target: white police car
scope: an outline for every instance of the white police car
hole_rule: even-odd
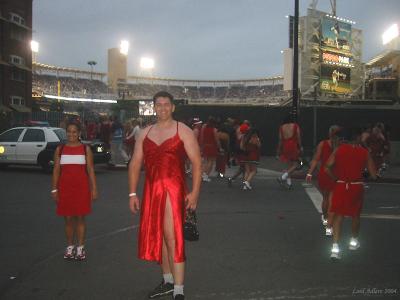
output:
[[[17,127],[5,131],[0,134],[0,167],[17,164],[32,165],[39,165],[46,171],[50,171],[54,163],[53,158],[56,147],[61,144],[66,142],[66,134],[65,129],[53,127]],[[105,148],[103,143],[99,142],[82,142],[86,144],[89,144],[93,153],[94,163],[107,163],[110,159],[110,153]]]

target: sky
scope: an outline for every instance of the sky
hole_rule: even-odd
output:
[[[33,39],[40,43],[40,48],[37,58],[38,62],[60,66],[91,70],[87,63],[90,59],[96,61],[95,71],[107,72],[107,49],[117,47],[122,39],[129,40],[128,75],[144,75],[139,67],[140,58],[144,56],[152,57],[155,61],[154,76],[184,79],[236,79],[259,78],[283,74],[283,58],[280,51],[288,46],[288,20],[285,16],[294,13],[294,0],[93,0],[33,0]],[[337,15],[357,22],[355,27],[363,30],[363,62],[367,61],[383,50],[381,35],[393,23],[400,23],[400,0],[337,0]],[[320,0],[316,9],[331,12],[329,0]],[[311,1],[300,0],[300,16],[305,15]]]

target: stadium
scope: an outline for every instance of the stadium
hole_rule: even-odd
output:
[[[7,127],[30,120],[47,121],[57,127],[66,114],[79,116],[83,121],[113,115],[119,117],[121,121],[140,116],[149,120],[153,119],[152,97],[159,90],[169,91],[177,101],[176,117],[184,121],[195,116],[205,119],[211,114],[223,120],[229,116],[241,119],[252,118],[257,127],[274,128],[293,105],[292,99],[294,32],[294,16],[287,16],[288,46],[282,52],[283,74],[275,74],[261,78],[245,78],[233,80],[214,80],[210,78],[195,79],[158,77],[153,75],[154,60],[147,58],[143,61],[144,74],[136,75],[127,74],[129,41],[122,41],[120,47],[108,49],[108,72],[94,72],[95,61],[88,61],[89,68],[85,70],[67,66],[51,65],[37,61],[38,44],[33,43],[32,52],[20,59],[13,57],[12,64],[2,60],[0,67],[4,75],[1,87],[10,86],[10,90],[2,89],[2,127]],[[398,27],[385,33],[385,50],[367,62],[362,62],[363,31],[357,27],[356,22],[336,15],[336,3],[330,12],[317,10],[318,1],[312,1],[305,15],[299,18],[298,44],[299,60],[298,68],[300,104],[299,119],[306,127],[314,131],[313,139],[309,141],[310,149],[326,130],[329,122],[339,122],[343,124],[373,122],[381,121],[383,116],[395,115],[400,97],[399,73],[400,69],[400,55]],[[1,19],[5,29],[26,26],[14,15],[15,20]],[[24,93],[16,88],[16,78],[26,82]],[[395,118],[387,120],[396,129]],[[272,153],[274,147],[269,145],[267,152]],[[327,125],[316,126],[317,120]],[[320,121],[319,114],[328,115]],[[335,116],[328,111],[336,111]]]

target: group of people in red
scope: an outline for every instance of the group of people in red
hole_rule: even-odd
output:
[[[217,121],[214,117],[209,117],[205,124],[199,119],[195,118],[190,121],[191,126],[199,143],[203,160],[203,167],[202,180],[205,182],[211,182],[211,173],[215,171],[221,179],[226,177],[226,166],[239,165],[238,172],[231,177],[227,177],[228,183],[231,187],[232,182],[239,176],[243,174],[242,187],[243,190],[252,190],[251,182],[257,171],[257,165],[259,164],[261,149],[261,143],[258,130],[251,127],[250,122],[246,120],[241,123],[237,120],[229,118],[224,122]]]
[[[374,150],[367,145],[363,139],[363,132],[360,128],[346,129],[334,125],[330,127],[327,139],[320,142],[317,148],[306,177],[307,181],[311,181],[313,172],[320,161],[320,167],[318,175],[318,185],[323,197],[322,208],[322,221],[324,226],[326,226],[325,233],[328,236],[333,235],[333,243],[331,251],[331,258],[336,260],[341,258],[341,251],[339,245],[343,218],[347,216],[352,218],[352,236],[348,245],[349,250],[357,250],[360,246],[359,238],[360,224],[360,216],[363,204],[365,184],[365,173],[367,173],[371,179],[377,179],[377,172],[383,162],[373,159],[376,155]]]
[[[376,170],[382,170],[385,166],[385,159],[391,149],[383,123],[378,123],[370,129],[363,130],[359,128],[347,129],[334,125],[329,128],[328,138],[321,141],[318,145],[306,176],[306,181],[311,183],[315,169],[319,163],[318,186],[323,198],[321,209],[322,213],[321,218],[327,236],[333,236],[333,244],[331,250],[331,258],[337,260],[341,258],[341,251],[339,245],[343,217],[352,217],[352,235],[348,246],[349,250],[356,250],[361,246],[358,238],[360,229],[360,216],[363,204],[365,183],[365,173],[372,179],[379,177]],[[301,144],[301,135],[300,128],[290,114],[279,128],[279,141],[277,154],[282,161],[288,164],[287,168],[277,181],[288,188],[292,188],[291,175],[300,164],[303,150]]]
[[[260,155],[261,144],[258,131],[252,128],[248,121],[230,124],[229,121],[220,126],[211,116],[204,125],[199,119],[194,119],[190,127],[173,119],[172,115],[175,109],[172,95],[166,92],[158,92],[153,99],[157,118],[155,123],[142,129],[135,138],[134,149],[128,172],[129,180],[129,207],[133,214],[140,212],[140,222],[138,238],[138,255],[140,259],[157,262],[161,266],[162,281],[149,295],[150,299],[172,294],[174,300],[184,300],[185,250],[184,233],[184,222],[188,211],[194,211],[197,206],[202,181],[209,181],[209,175],[215,163],[220,174],[224,174],[225,166],[234,158],[239,165],[238,172],[227,181],[231,183],[238,175],[243,174],[243,190],[253,189],[250,183],[256,173]],[[363,171],[367,169],[371,178],[376,179],[376,162],[373,158],[375,146],[371,146],[375,138],[369,137],[363,141],[363,135],[361,130],[354,129],[350,131],[334,125],[329,128],[328,138],[319,143],[307,174],[306,180],[311,182],[314,172],[319,162],[318,185],[323,196],[322,209],[322,219],[326,229],[326,235],[334,235],[330,258],[341,259],[339,243],[343,217],[348,216],[352,218],[352,237],[349,244],[349,250],[356,250],[361,246],[358,238],[360,227],[360,215],[363,203],[364,184]],[[93,155],[89,147],[80,142],[81,128],[79,122],[70,122],[66,125],[67,143],[57,147],[54,157],[54,165],[51,194],[57,205],[57,214],[64,217],[67,245],[64,255],[65,259],[85,260],[86,256],[85,245],[85,216],[91,212],[91,204],[97,197],[97,187],[93,164]],[[291,175],[298,166],[302,152],[300,127],[289,114],[279,129],[278,157],[289,166],[278,179],[279,184],[292,188]],[[141,202],[137,190],[142,164],[145,170],[145,180]],[[185,177],[187,162],[191,165],[192,180],[191,191],[187,187]],[[378,134],[379,138],[385,137],[383,133],[373,129],[371,134]],[[385,156],[379,152],[378,157]]]

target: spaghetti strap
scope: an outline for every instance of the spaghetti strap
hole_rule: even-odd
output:
[[[147,133],[146,134],[145,138],[147,138],[147,137],[153,126],[153,124],[149,129]]]
[[[177,128],[176,132],[178,135],[178,129],[179,127],[178,126],[179,122],[177,121],[176,120],[177,124]]]

